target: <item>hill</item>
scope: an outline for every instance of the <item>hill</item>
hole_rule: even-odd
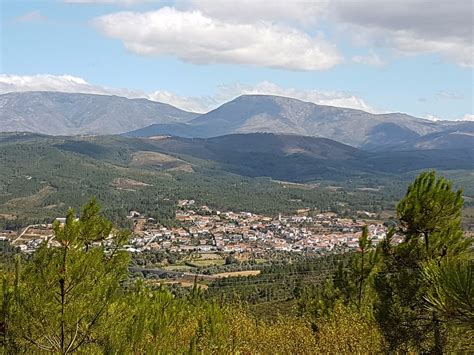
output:
[[[106,215],[120,225],[124,225],[129,210],[137,210],[158,219],[162,223],[172,223],[177,201],[181,199],[194,199],[198,205],[205,205],[221,210],[247,211],[269,214],[288,213],[308,207],[324,210],[350,209],[355,211],[361,209],[370,211],[391,207],[393,191],[403,191],[404,183],[398,178],[392,178],[388,190],[360,191],[356,189],[369,183],[380,184],[379,180],[359,179],[351,184],[351,194],[315,185],[305,185],[275,182],[267,178],[251,178],[231,173],[216,161],[199,159],[194,157],[168,153],[156,143],[160,140],[136,139],[112,136],[78,137],[55,137],[23,133],[19,134],[0,134],[0,224],[0,228],[14,228],[44,221],[50,222],[55,217],[64,216],[69,206],[79,209],[91,196],[95,196],[103,204]]]
[[[222,170],[251,177],[264,176],[279,180],[302,182],[318,180],[345,180],[362,176],[377,176],[391,174],[403,174],[424,169],[440,169],[445,170],[474,168],[474,149],[435,149],[370,152],[358,149],[329,139],[292,135],[280,135],[265,133],[252,133],[250,134],[236,134],[210,138],[186,138],[159,136],[143,141],[153,145],[154,149],[188,159],[192,157],[198,159],[211,161]]]
[[[417,138],[409,142],[403,143],[397,146],[398,149],[458,149],[468,147],[474,147],[474,123],[470,122],[462,122],[439,132],[432,133]]]
[[[422,150],[391,152],[367,152],[328,139],[290,135],[258,134],[240,134],[206,139],[170,137],[134,138],[110,136],[64,137],[23,133],[0,135],[0,227],[24,225],[64,215],[69,205],[78,208],[91,196],[96,196],[104,205],[107,215],[117,223],[123,223],[130,209],[142,211],[163,221],[172,221],[177,199],[195,199],[197,204],[204,204],[220,210],[240,210],[270,214],[290,212],[306,207],[345,213],[361,210],[378,211],[392,209],[395,200],[402,196],[410,179],[421,169],[436,168],[451,176],[454,181],[463,184],[467,205],[474,195],[471,173],[474,169],[472,150]]]
[[[143,99],[128,99],[123,97],[89,94],[50,92],[20,92],[0,95],[0,132],[31,132],[54,135],[103,134],[113,134],[122,133],[156,123],[171,123],[186,122],[197,116],[197,114],[181,110],[170,105]]]
[[[150,137],[155,135],[166,134],[187,137],[211,137],[239,133],[247,133],[264,132],[284,134],[291,134],[329,138],[356,147],[373,150],[390,149],[404,144],[413,146],[413,142],[426,135],[456,129],[472,129],[474,123],[443,121],[435,122],[398,113],[380,114],[373,114],[358,110],[320,105],[285,97],[265,95],[243,95],[206,114],[201,115],[184,124],[174,125],[155,124],[126,134],[130,136]]]

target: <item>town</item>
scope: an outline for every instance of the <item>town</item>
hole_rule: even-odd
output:
[[[377,220],[369,212],[361,211],[357,213],[365,218],[343,218],[332,212],[320,213],[306,209],[299,210],[294,215],[271,217],[247,212],[217,211],[205,206],[196,206],[195,200],[179,200],[176,209],[177,227],[165,227],[138,211],[131,211],[127,217],[134,225],[132,236],[125,248],[132,253],[140,253],[146,251],[168,251],[183,254],[220,252],[218,253],[247,254],[263,258],[268,252],[293,252],[298,253],[331,251],[335,248],[354,249],[358,247],[358,242],[363,226],[368,226],[369,236],[374,246],[385,237],[388,229],[383,221]],[[18,232],[10,231],[0,231],[0,240],[7,241],[25,253],[33,253],[46,239],[53,248],[57,243],[54,239],[52,224],[31,225]],[[64,223],[66,218],[56,218],[60,223]]]

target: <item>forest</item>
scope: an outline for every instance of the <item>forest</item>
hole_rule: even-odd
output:
[[[109,136],[90,138],[53,137],[28,134],[1,134],[0,140],[0,229],[16,230],[34,223],[50,223],[55,217],[64,217],[69,206],[79,210],[93,195],[101,202],[104,215],[119,227],[128,227],[126,216],[130,210],[137,210],[166,224],[173,220],[176,203],[179,199],[193,199],[199,204],[223,211],[246,211],[275,216],[279,213],[288,214],[302,208],[309,208],[319,211],[332,211],[342,215],[353,216],[355,211],[364,210],[384,215],[385,210],[394,215],[393,206],[402,196],[409,182],[418,171],[402,174],[353,174],[342,180],[328,177],[301,184],[275,180],[270,175],[262,173],[262,177],[249,177],[230,172],[214,162],[187,156],[163,156],[150,141]],[[473,179],[470,170],[447,170],[439,173],[450,178],[456,186],[463,186],[466,199],[465,215],[473,216]],[[281,161],[272,160],[274,166],[285,166]]]
[[[433,172],[423,172],[411,183],[396,208],[397,222],[383,242],[373,246],[365,228],[360,238],[357,252],[326,255],[311,259],[265,266],[259,276],[220,280],[205,290],[196,286],[186,291],[162,285],[151,285],[142,279],[130,278],[131,256],[121,249],[131,235],[126,229],[119,229],[102,213],[99,205],[94,199],[85,204],[78,219],[73,209],[69,209],[65,225],[54,224],[54,233],[60,247],[49,249],[45,243],[34,255],[23,257],[10,248],[2,248],[1,270],[3,274],[1,292],[0,344],[4,353],[86,353],[90,354],[135,353],[242,353],[279,354],[308,353],[366,353],[407,352],[440,354],[449,352],[470,353],[474,352],[474,262],[473,239],[461,228],[463,203],[462,190],[453,188],[452,182]],[[402,242],[394,243],[395,235],[403,237]]]

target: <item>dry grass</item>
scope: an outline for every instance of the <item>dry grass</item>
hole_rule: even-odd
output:
[[[157,167],[167,171],[173,171],[194,172],[192,165],[176,157],[169,155],[161,153],[148,151],[140,151],[133,154],[132,159],[131,165],[138,167]]]
[[[10,220],[14,220],[18,218],[17,217],[15,214],[4,213],[0,213],[0,219]]]
[[[31,207],[40,207],[44,199],[55,192],[56,192],[56,189],[50,186],[46,186],[34,194],[29,196],[16,198],[10,200],[5,203],[6,206],[11,207],[16,207],[25,205]]]
[[[111,186],[112,186],[118,189],[130,189],[150,186],[152,185],[143,182],[127,178],[117,178],[112,181]]]
[[[187,263],[190,265],[197,267],[205,267],[215,265],[224,265],[224,259],[220,259],[204,260],[197,259],[189,262]]]
[[[183,165],[169,169],[167,170],[170,171],[178,171],[182,172],[193,173],[195,172],[191,165],[187,164],[183,164]]]
[[[132,159],[132,164],[140,166],[145,165],[151,165],[169,163],[173,162],[182,161],[175,157],[168,155],[156,152],[146,151],[140,151],[133,154]]]
[[[203,260],[210,260],[217,259],[221,259],[223,258],[219,255],[215,253],[202,253],[198,255],[200,255],[200,259]]]

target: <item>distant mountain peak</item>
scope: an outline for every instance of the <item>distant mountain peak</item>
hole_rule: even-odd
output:
[[[24,131],[56,135],[101,134],[117,134],[144,127],[156,123],[181,123],[186,122],[198,116],[198,114],[181,110],[171,105],[144,99],[130,99],[114,95],[108,95],[81,93],[70,93],[51,91],[31,91],[29,92],[13,92],[0,95],[0,131]]]
[[[53,135],[74,135],[89,134],[96,135],[125,133],[132,136],[143,136],[170,135],[188,137],[213,137],[231,134],[263,132],[328,138],[355,147],[373,150],[391,149],[395,147],[410,148],[448,146],[460,147],[470,143],[471,135],[462,135],[474,127],[474,122],[431,121],[410,116],[404,113],[392,113],[374,114],[354,109],[320,105],[284,96],[261,94],[248,94],[242,95],[205,114],[198,114],[181,110],[171,105],[141,98],[131,99],[118,96],[82,93],[69,93],[49,91],[33,91],[29,92],[0,94],[0,132],[23,131]],[[443,134],[454,130],[460,133],[458,141],[451,135]]]
[[[168,134],[189,137],[210,137],[241,133],[264,132],[282,134],[291,134],[318,137],[326,137],[352,146],[378,150],[398,146],[406,146],[411,144],[420,137],[445,130],[461,124],[454,122],[435,122],[410,116],[404,113],[393,113],[373,114],[359,110],[321,105],[281,96],[257,94],[246,94],[238,97],[205,114],[199,116],[187,123],[178,126],[168,125],[155,125],[130,133],[130,135],[146,136],[160,134]]]

